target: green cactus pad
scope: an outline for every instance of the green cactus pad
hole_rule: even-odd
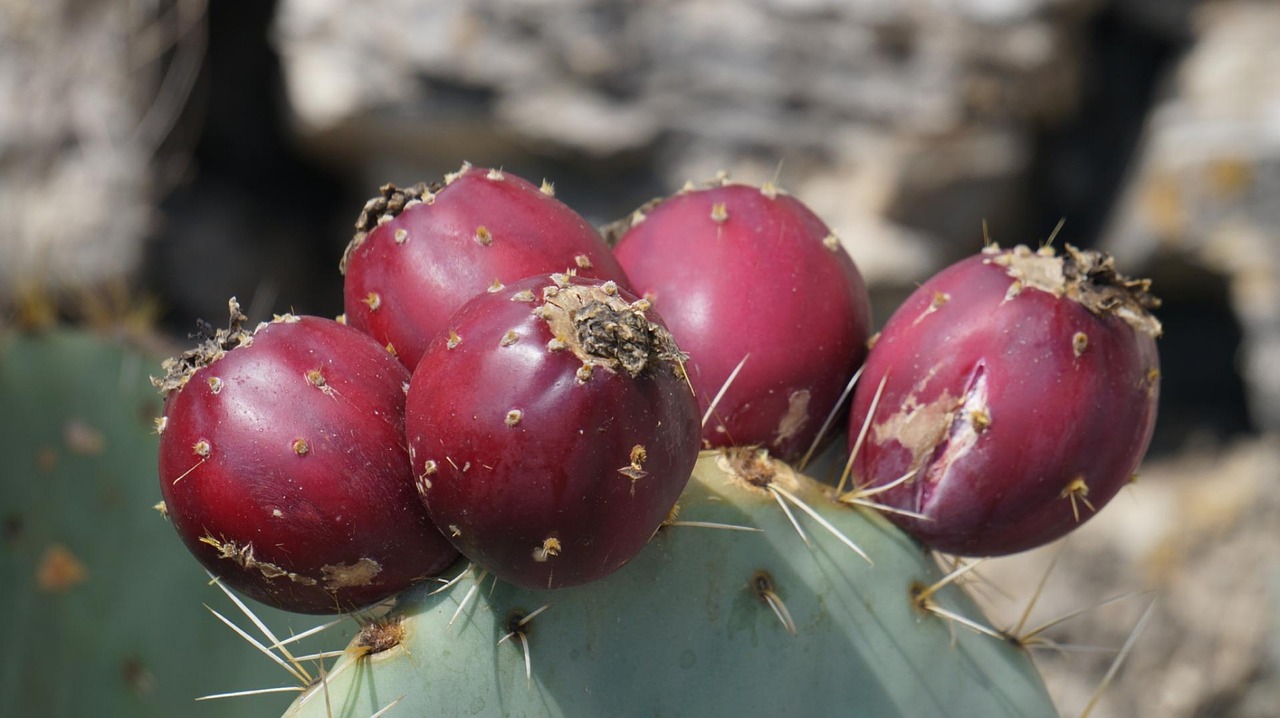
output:
[[[0,335],[0,633],[0,715],[50,718],[92,716],[212,718],[276,713],[288,704],[289,696],[267,696],[196,703],[194,698],[215,692],[289,685],[291,680],[208,612],[205,603],[245,621],[187,553],[167,522],[152,508],[158,501],[154,423],[162,404],[147,375],[158,371],[159,361],[114,340],[64,330],[34,336]],[[308,627],[317,621],[262,609],[258,614],[279,634],[288,635],[290,621]]]
[[[596,583],[558,591],[527,591],[487,579],[478,583],[469,569],[450,587],[424,585],[405,593],[387,619],[371,624],[330,669],[327,680],[299,697],[285,716],[393,716],[862,716],[866,717],[1057,716],[1043,684],[1026,653],[1008,641],[976,632],[920,608],[912,593],[941,579],[941,571],[921,548],[875,513],[833,502],[830,488],[785,469],[752,485],[725,471],[730,462],[718,454],[705,454],[681,500],[676,522],[661,529],[642,553],[617,573]],[[952,584],[932,596],[938,607],[986,623],[963,591]],[[782,492],[802,501],[870,556],[870,564]],[[747,532],[709,524],[759,529]],[[794,524],[808,534],[807,546]],[[785,502],[796,524],[779,505]]]

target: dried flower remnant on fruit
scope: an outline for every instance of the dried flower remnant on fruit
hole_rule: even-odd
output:
[[[657,362],[684,360],[669,332],[648,320],[642,311],[619,297],[615,285],[610,292],[607,288],[582,285],[566,285],[546,299],[539,315],[548,323],[553,335],[578,357],[585,366],[602,366],[613,371],[622,370],[635,377]],[[585,381],[580,373],[579,380]]]
[[[1150,312],[1160,306],[1160,300],[1150,293],[1151,280],[1130,278],[1118,272],[1113,257],[1100,252],[1078,249],[1068,244],[1064,253],[1058,256],[1050,247],[1036,252],[1021,244],[1008,251],[1000,250],[995,244],[983,249],[983,253],[988,255],[987,262],[1003,267],[1008,275],[1015,280],[1010,290],[1014,295],[1023,289],[1031,288],[1076,301],[1094,314],[1100,316],[1113,315],[1120,318],[1136,330],[1152,338],[1158,338],[1162,331],[1161,324]]]
[[[167,359],[161,364],[166,376],[160,378],[152,377],[151,382],[165,396],[183,387],[196,371],[217,361],[229,351],[252,343],[252,333],[242,328],[248,317],[241,311],[238,301],[233,296],[228,303],[230,319],[226,329],[214,329],[207,322],[200,322],[198,336],[201,340],[198,345],[176,357]]]
[[[519,409],[512,409],[506,413],[504,422],[507,427],[513,428],[520,424],[523,417],[523,412]]]

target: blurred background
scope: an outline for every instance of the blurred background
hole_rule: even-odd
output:
[[[840,236],[868,279],[879,324],[918,281],[981,247],[984,221],[999,244],[1040,243],[1065,219],[1058,241],[1111,251],[1126,274],[1150,277],[1163,301],[1163,386],[1156,438],[1139,482],[1065,545],[989,563],[978,591],[998,626],[1016,622],[1052,557],[1059,556],[1030,624],[1130,592],[1145,593],[1078,615],[1045,634],[1064,645],[1116,649],[1154,597],[1152,618],[1094,716],[1274,716],[1280,703],[1280,494],[1276,490],[1280,421],[1280,2],[1229,0],[421,0],[214,2],[199,0],[0,2],[0,329],[60,320],[148,324],[182,342],[200,317],[221,325],[229,296],[238,296],[254,321],[285,311],[333,316],[341,311],[340,257],[360,208],[382,183],[436,180],[465,160],[556,184],[557,197],[601,225],[648,200],[724,169],[743,182],[773,181],[810,205]],[[1063,715],[1079,715],[1115,656],[1107,651],[1043,650],[1036,654]]]

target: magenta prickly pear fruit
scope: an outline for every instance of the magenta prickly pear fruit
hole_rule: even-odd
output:
[[[1068,246],[1062,255],[1049,248],[1001,250],[993,246],[944,270],[920,286],[889,320],[871,351],[854,397],[850,429],[853,477],[859,488],[892,486],[874,498],[885,505],[920,515],[888,515],[930,548],[962,555],[1001,555],[1032,548],[1062,536],[1092,516],[1131,479],[1151,439],[1158,397],[1159,367],[1156,343],[1161,324],[1149,313],[1159,302],[1148,293],[1149,283],[1120,276],[1109,256]]]
[[[625,286],[625,275],[597,231],[578,214],[554,198],[551,185],[544,183],[540,188],[510,173],[464,165],[459,172],[447,175],[445,187],[383,185],[380,195],[367,203],[356,224],[357,231],[343,258],[345,314],[350,325],[367,333],[392,350],[412,371],[429,342],[461,305],[474,296],[536,273],[574,272],[581,276],[611,279]]]
[[[165,363],[168,376],[155,382],[167,396],[159,446],[160,484],[168,517],[191,552],[226,583],[269,605],[304,613],[340,612],[371,604],[447,567],[457,554],[429,520],[415,494],[403,432],[403,409],[409,372],[367,335],[324,318],[284,316],[249,333],[240,326],[244,318],[233,299],[231,327],[205,340],[199,347]]]
[[[682,354],[648,303],[608,283],[556,275],[530,278],[473,299],[450,320],[449,329],[436,338],[414,372],[407,403],[407,432],[418,490],[433,520],[467,558],[501,579],[526,588],[557,588],[588,582],[610,574],[636,555],[668,516],[689,478],[699,450],[698,411],[681,366]]]
[[[724,185],[680,192],[635,217],[614,251],[636,290],[655,303],[689,360],[686,365],[703,413],[741,363],[740,369],[704,424],[702,437],[706,446],[761,445],[780,458],[795,461],[809,449],[865,355],[870,313],[866,289],[854,262],[826,225],[798,200],[770,186]]]

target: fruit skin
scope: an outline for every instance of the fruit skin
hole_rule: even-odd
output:
[[[680,518],[761,529],[755,532],[678,525],[666,526],[626,568],[596,583],[547,594],[487,580],[478,587],[470,576],[435,596],[427,586],[404,593],[386,624],[402,628],[401,639],[376,654],[358,637],[329,672],[326,687],[313,686],[284,714],[290,718],[365,718],[397,701],[388,714],[497,717],[656,716],[856,716],[872,718],[1054,718],[1058,716],[1026,651],[1007,641],[980,634],[916,608],[910,598],[910,587],[933,585],[941,576],[936,564],[917,544],[878,515],[833,502],[826,487],[800,475],[782,483],[867,552],[876,564],[869,564],[797,510],[813,547],[805,545],[770,493],[746,486],[723,468],[720,456],[708,452],[700,459],[680,504]],[[798,630],[793,636],[755,590],[756,572],[766,572]],[[934,596],[941,607],[986,624],[965,592],[952,583]],[[520,628],[527,646],[510,633],[513,616],[550,605]],[[525,680],[525,650],[529,655],[532,679]]]
[[[703,429],[704,446],[761,445],[782,459],[796,460],[806,453],[865,355],[871,310],[865,285],[852,259],[820,218],[798,200],[771,187],[727,184],[683,191],[651,207],[621,238],[613,251],[638,292],[651,299],[690,358],[686,367],[704,413],[739,363],[750,355]]]
[[[891,518],[924,543],[943,552],[967,555],[1002,555],[1028,549],[1058,538],[1087,520],[1129,482],[1151,439],[1159,391],[1159,363],[1155,341],[1161,327],[1148,311],[1159,303],[1147,293],[1148,284],[1118,275],[1109,256],[1068,248],[1064,255],[1018,247],[1008,251],[990,247],[982,253],[956,263],[922,284],[889,320],[872,349],[854,397],[849,433],[850,447],[854,447],[882,380],[884,389],[852,468],[858,487],[884,486],[916,469],[914,477],[875,497],[878,502],[925,515],[926,520],[897,515]]]
[[[414,372],[407,401],[407,434],[420,494],[433,520],[465,556],[501,579],[530,588],[557,588],[593,581],[619,568],[642,548],[668,514],[687,481],[698,452],[698,412],[681,370],[678,350],[648,304],[610,283],[558,275],[531,277],[472,300],[450,319],[449,331],[437,337]],[[620,350],[621,364],[610,352]]]
[[[569,207],[555,199],[548,183],[539,188],[512,173],[464,165],[459,172],[447,175],[445,187],[383,185],[380,196],[368,201],[356,224],[357,231],[342,260],[346,321],[391,348],[411,371],[434,336],[443,329],[450,316],[473,296],[533,274],[574,271],[581,276],[609,279],[627,287],[625,274],[593,227]]]
[[[414,491],[403,435],[404,390],[409,373],[374,341],[355,330],[323,318],[285,316],[248,333],[238,327],[243,318],[232,299],[232,327],[177,360],[166,362],[170,375],[158,383],[168,392],[159,450],[160,485],[172,524],[190,551],[211,571],[256,600],[287,610],[306,613],[340,612],[371,604],[447,567],[457,555],[426,517]]]

